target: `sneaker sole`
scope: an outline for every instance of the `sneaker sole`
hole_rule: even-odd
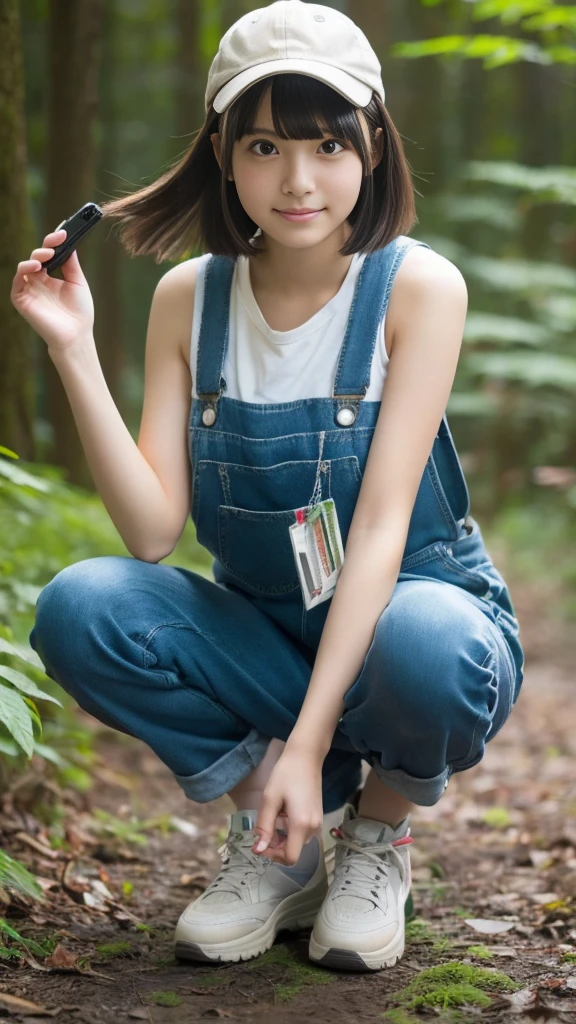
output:
[[[371,972],[394,966],[403,954],[405,941],[404,928],[388,946],[375,951],[360,953],[351,949],[324,946],[317,942],[312,935],[310,939],[309,950],[309,959],[320,966],[338,970]]]
[[[285,899],[262,926],[255,931],[237,939],[218,943],[196,942],[182,939],[176,940],[174,952],[177,959],[207,962],[238,962],[252,959],[267,951],[274,943],[277,933],[283,929],[294,930],[312,927],[327,892],[327,885],[323,884],[303,893],[297,893]]]

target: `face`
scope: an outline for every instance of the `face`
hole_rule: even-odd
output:
[[[255,126],[261,130],[252,135],[246,135],[234,143],[230,181],[234,179],[241,204],[249,216],[261,229],[264,235],[289,248],[303,248],[315,245],[339,230],[346,234],[346,220],[356,204],[361,186],[363,171],[360,157],[351,144],[337,139],[327,133],[323,139],[301,140],[283,140],[275,135],[272,118],[269,89],[260,103]],[[216,157],[220,165],[219,135],[211,135]],[[369,141],[368,127],[360,111],[360,117],[367,145]],[[287,213],[302,209],[315,212],[300,215]],[[373,168],[378,161],[376,154],[373,159]]]

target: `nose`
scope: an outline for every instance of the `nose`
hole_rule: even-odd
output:
[[[311,163],[307,154],[293,154],[287,158],[287,164],[282,187],[283,193],[290,193],[296,196],[301,196],[314,191],[314,178]]]

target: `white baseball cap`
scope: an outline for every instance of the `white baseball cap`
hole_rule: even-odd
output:
[[[277,0],[270,5],[248,12],[235,22],[224,34],[209,70],[205,99],[206,112],[212,101],[215,110],[221,114],[234,99],[257,81],[268,76],[289,72],[303,74],[324,82],[358,107],[366,107],[375,91],[384,102],[385,95],[378,58],[365,35],[350,18],[334,8],[301,0]]]

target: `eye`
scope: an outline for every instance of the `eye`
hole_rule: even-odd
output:
[[[255,147],[258,146],[269,146],[275,148],[271,142],[267,140],[261,140],[253,143],[249,148],[252,151],[256,152]],[[269,153],[258,153],[255,155],[264,156],[269,155]]]
[[[345,147],[337,139],[325,139],[320,143],[320,147],[331,146],[340,146],[339,150],[332,150],[329,152],[324,152],[324,155],[335,155],[339,152],[344,150]],[[252,145],[248,148],[259,156],[267,156],[271,154],[268,152],[258,152],[255,147],[260,146],[267,146],[275,149],[276,147],[268,140],[260,140],[250,144]]]
[[[345,147],[336,139],[327,139],[322,142],[320,146],[331,146],[333,145],[340,146],[340,150],[335,151],[333,150],[329,153],[324,154],[327,155],[334,155],[338,152],[343,151]]]

